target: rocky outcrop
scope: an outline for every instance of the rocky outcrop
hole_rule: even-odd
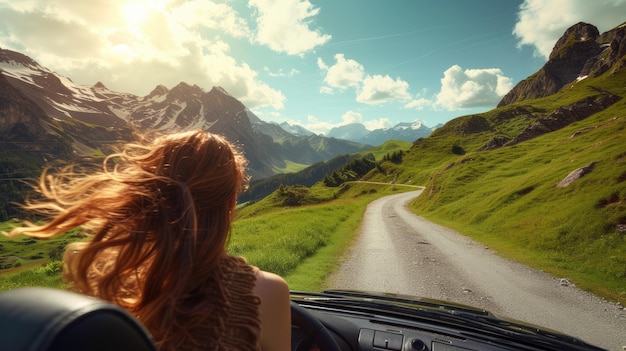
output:
[[[591,162],[591,163],[583,167],[576,169],[571,172],[560,182],[555,186],[561,188],[571,185],[574,182],[592,171],[596,163],[597,162]]]
[[[609,94],[602,94],[600,95],[588,97],[568,106],[560,107],[548,115],[539,118],[527,127],[519,134],[504,145],[507,146],[514,145],[524,141],[529,140],[549,132],[558,130],[574,122],[579,121],[607,108],[620,100],[620,96]]]
[[[624,55],[626,55],[626,23],[600,35],[598,29],[593,25],[581,22],[569,28],[557,42],[547,62],[538,72],[517,84],[510,92],[505,95],[498,105],[498,107],[506,106],[520,101],[552,95],[565,86],[577,80],[589,77],[596,77],[610,70],[617,70],[625,67]]]

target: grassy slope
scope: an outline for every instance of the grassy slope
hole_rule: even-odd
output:
[[[515,135],[523,124],[518,120],[508,121],[505,126],[509,130],[482,133],[463,139],[448,128],[426,142],[418,143],[405,158],[403,173],[415,173],[418,179],[428,178],[428,186],[423,196],[412,203],[411,208],[421,215],[448,226],[489,245],[503,255],[563,277],[568,277],[581,287],[608,298],[626,303],[626,239],[624,233],[618,231],[618,225],[626,224],[626,103],[626,98],[602,112],[562,129],[514,146],[491,151],[474,151],[495,133]],[[547,98],[523,102],[541,110],[548,111],[597,93],[596,86],[626,97],[626,71],[608,81],[604,78],[584,80],[566,91]],[[566,188],[557,188],[556,184],[573,170],[587,165],[596,161],[593,171]],[[453,143],[460,143],[469,152],[461,156],[453,154],[449,151]],[[487,119],[498,111],[493,111],[485,115]],[[453,121],[459,123],[463,118]]]
[[[298,191],[307,193],[301,202],[306,206],[285,207],[281,204],[285,199],[277,192],[252,205],[243,205],[234,224],[229,247],[231,253],[244,256],[252,263],[264,269],[285,275],[293,289],[316,291],[322,289],[325,276],[336,267],[342,254],[355,234],[367,203],[378,197],[407,190],[390,185],[376,185],[354,184],[348,187],[330,188],[319,185],[310,188],[294,187]],[[67,243],[74,240],[80,240],[79,236],[69,233],[58,238],[47,240],[35,240],[24,237],[9,239],[0,234],[0,291],[23,286],[48,286],[62,288],[59,260]],[[0,223],[0,231],[8,231],[13,222]],[[391,152],[396,151],[395,146],[385,146],[385,150]]]

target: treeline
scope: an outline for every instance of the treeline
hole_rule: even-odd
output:
[[[32,183],[38,179],[43,165],[43,161],[40,162],[34,158],[27,155],[10,154],[7,150],[0,150],[0,222],[8,220],[17,217],[22,213],[19,204],[23,203],[26,197],[33,192]]]
[[[348,162],[359,156],[353,155],[341,155],[324,162],[319,162],[312,165],[301,171],[294,173],[281,174],[266,178],[256,181],[252,181],[247,191],[239,196],[239,201],[244,202],[262,199],[276,190],[282,185],[301,185],[309,187],[320,181],[328,174],[341,167]]]
[[[344,165],[339,169],[334,171],[323,178],[323,183],[329,187],[336,187],[344,183],[344,182],[357,180],[361,178],[373,169],[378,166],[377,162],[372,154],[365,155],[365,157],[354,159]]]

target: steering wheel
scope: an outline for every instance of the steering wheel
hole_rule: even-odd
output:
[[[310,338],[315,342],[321,351],[342,351],[328,329],[316,318],[304,308],[300,306],[295,302],[291,300],[291,314],[292,324],[297,326]]]

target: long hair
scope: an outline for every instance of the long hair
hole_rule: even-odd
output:
[[[43,173],[38,187],[44,200],[25,204],[24,208],[50,216],[50,220],[40,225],[28,222],[26,226],[13,229],[8,236],[23,234],[33,237],[43,238],[55,236],[81,226],[89,236],[89,240],[68,245],[64,257],[64,276],[76,291],[111,301],[124,307],[137,316],[152,333],[158,343],[166,343],[174,328],[180,330],[184,324],[193,322],[193,312],[186,306],[181,306],[180,301],[196,297],[208,283],[219,260],[226,255],[226,247],[238,193],[246,184],[245,159],[233,146],[222,137],[198,130],[161,136],[138,143],[126,144],[121,151],[105,158],[102,171],[89,174],[78,174],[71,167],[54,175]]]

